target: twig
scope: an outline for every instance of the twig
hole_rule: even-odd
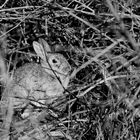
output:
[[[131,33],[129,32],[128,32],[120,18],[117,12],[116,13],[116,9],[115,9],[110,1],[111,0],[106,0],[109,7],[114,16],[118,22],[120,26],[121,30],[124,34],[127,39],[128,39],[131,44],[133,48],[133,50],[140,52],[139,51],[139,47],[138,49],[139,43],[138,45],[132,37]]]
[[[7,0],[2,4],[4,5],[0,6],[0,9],[4,7],[7,3],[9,0]]]
[[[72,73],[71,78],[75,76],[78,72],[90,64],[94,61],[98,61],[96,60],[103,55],[115,46],[120,42],[122,41],[122,39],[118,39],[120,40],[114,41],[114,43],[113,43],[102,51],[102,52],[98,54],[94,57],[92,58],[88,61],[82,65]]]

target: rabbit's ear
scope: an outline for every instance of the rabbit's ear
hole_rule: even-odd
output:
[[[33,41],[33,47],[38,56],[42,58],[44,60],[46,60],[46,54],[45,54],[43,46],[39,43],[35,41]]]
[[[51,52],[51,49],[49,45],[44,39],[40,38],[39,37],[39,42],[44,48],[46,52]]]

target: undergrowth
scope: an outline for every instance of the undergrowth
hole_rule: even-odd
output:
[[[37,0],[0,0],[0,28],[1,50],[1,54],[4,59],[8,73],[7,80],[8,82],[12,74],[16,69],[28,62],[34,62],[38,63],[38,59],[35,54],[32,46],[32,42],[41,38],[45,39],[54,51],[61,53],[66,57],[72,67],[71,80],[67,89],[69,94],[59,98],[53,103],[41,108],[34,106],[32,115],[26,118],[22,118],[23,108],[18,109],[10,108],[13,112],[13,118],[10,125],[10,129],[8,133],[4,133],[3,125],[5,116],[0,118],[0,132],[2,140],[8,138],[12,140],[34,140],[32,139],[41,140],[113,140],[136,140],[140,139],[140,113],[139,109],[140,101],[140,30],[140,2],[137,0],[118,0],[114,1],[108,0]],[[3,95],[2,94],[6,86],[1,78],[1,100]],[[2,68],[4,68],[2,58],[1,59],[1,76],[3,78]],[[1,101],[1,106],[6,106],[7,102]],[[3,116],[1,112],[0,116]]]

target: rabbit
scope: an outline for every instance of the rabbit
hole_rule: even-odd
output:
[[[65,90],[68,86],[70,78],[70,76],[71,66],[63,55],[59,53],[52,53],[50,47],[47,42],[43,39],[39,39],[39,42],[35,41],[33,41],[33,47],[36,53],[41,59],[41,60],[40,64],[34,62],[28,63],[16,69],[13,75],[12,82],[6,87],[4,95],[6,99],[8,95],[9,96],[12,96],[12,100],[14,108],[22,108],[26,106],[27,104],[31,103],[37,106],[44,105],[47,103],[50,103],[54,101],[58,97],[63,95]]]
[[[36,101],[40,101],[44,103],[44,98],[48,99],[52,101],[56,98],[62,95],[64,91],[67,87],[70,79],[69,74],[71,70],[71,67],[67,60],[66,60],[62,54],[58,53],[52,53],[50,47],[47,42],[43,39],[39,39],[39,42],[34,41],[33,43],[33,47],[38,56],[41,58],[41,64],[33,63],[28,63],[22,66],[16,70],[13,76],[12,92],[13,91],[14,92],[14,96],[16,96],[20,98],[28,98],[28,97]]]

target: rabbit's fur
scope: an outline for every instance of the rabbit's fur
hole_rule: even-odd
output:
[[[33,63],[28,63],[22,66],[16,70],[13,76],[13,79],[9,87],[7,87],[8,94],[10,97],[10,95],[14,96],[15,99],[13,104],[19,106],[20,104],[25,105],[27,102],[27,98],[29,102],[31,99],[32,101],[39,102],[44,104],[47,101],[51,102],[58,97],[62,95],[64,91],[67,87],[69,82],[69,73],[71,69],[70,65],[64,57],[64,56],[58,53],[52,53],[50,47],[46,41],[40,38],[39,42],[34,41],[33,43],[33,47],[38,56],[41,58],[41,64]]]

